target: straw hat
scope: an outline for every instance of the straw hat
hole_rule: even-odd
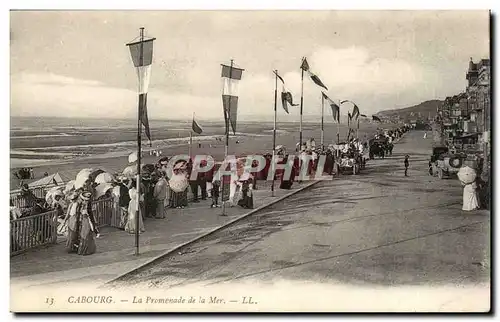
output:
[[[90,198],[92,194],[91,192],[86,191],[81,194],[81,199],[86,201],[90,200]]]

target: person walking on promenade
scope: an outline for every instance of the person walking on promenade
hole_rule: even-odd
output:
[[[405,158],[404,162],[405,172],[405,176],[408,176],[409,160],[409,155],[406,155]]]
[[[191,176],[193,172],[193,163],[191,159],[190,159],[188,163],[188,167],[187,172],[189,176],[189,183],[193,196],[193,200],[194,204],[199,202],[198,197],[199,199],[199,191],[198,189],[199,185],[198,174],[194,177]]]
[[[206,200],[207,198],[207,173],[205,172],[199,172],[198,175],[198,181],[201,192],[201,200]],[[202,160],[200,163],[201,168],[202,167],[206,167],[207,166],[207,162],[206,160]]]
[[[81,224],[80,211],[80,203],[78,199],[79,195],[77,193],[73,193],[70,197],[71,202],[68,208],[66,216],[64,219],[64,223],[67,227],[67,240],[65,248],[68,253],[72,253],[77,252],[80,241],[80,237],[79,230]]]
[[[155,186],[154,187],[154,191],[153,193],[156,205],[156,212],[154,217],[158,219],[164,219],[165,217],[165,199],[167,195],[167,192],[168,184],[162,172],[159,173],[160,176]]]
[[[130,201],[128,209],[128,219],[125,227],[125,231],[131,234],[135,234],[136,228],[136,220],[137,198],[137,193],[136,184],[135,181],[129,191]],[[143,221],[143,219],[141,215],[139,215],[139,233],[141,233],[145,231]]]
[[[92,211],[91,198],[91,193],[87,191],[82,193],[80,197],[82,201],[81,206],[81,214],[80,239],[78,250],[78,255],[90,255],[96,252],[96,245],[94,235],[98,236],[99,232],[95,218]]]
[[[145,173],[143,177],[144,190],[140,192],[144,193],[144,212],[143,217],[149,218],[153,218],[156,211],[156,208],[154,194],[155,181],[152,174],[150,175],[149,173]]]
[[[128,209],[130,201],[128,181],[126,178],[122,177],[121,179],[120,177],[119,190],[120,188],[119,195],[119,199],[118,203],[121,211],[120,222],[120,228],[123,230],[125,227],[127,222],[128,216]]]
[[[211,195],[212,201],[211,208],[213,208],[220,207],[220,205],[218,203],[220,191],[220,181],[219,179],[214,177],[213,181],[212,179],[212,184]]]

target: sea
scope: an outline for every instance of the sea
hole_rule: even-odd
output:
[[[41,117],[12,117],[10,129],[10,150],[11,168],[40,165],[91,157],[114,157],[126,155],[135,150],[137,145],[137,120],[96,119]],[[185,145],[189,142],[192,120],[151,120],[150,124],[152,140],[150,148],[146,136],[142,134],[144,150],[153,149],[163,150],[174,147]],[[236,134],[232,137],[241,138],[248,142],[253,137],[261,139],[268,137],[265,141],[272,142],[273,128],[273,121],[238,121]],[[224,139],[224,121],[198,120],[203,130],[201,135],[193,134],[193,141],[209,141],[218,138]],[[277,134],[280,138],[289,138],[298,142],[299,122],[279,122]],[[304,140],[313,135],[319,144],[320,122],[305,122],[302,127],[305,134]],[[325,129],[332,137],[336,135],[336,124],[326,124]],[[367,124],[362,126],[361,133],[366,134],[374,131],[374,125]],[[341,136],[348,132],[346,126],[341,126]]]

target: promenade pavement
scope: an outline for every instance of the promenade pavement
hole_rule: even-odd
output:
[[[140,256],[135,256],[135,236],[118,229],[110,227],[101,228],[101,236],[97,241],[97,253],[89,256],[81,256],[74,254],[67,254],[64,249],[64,242],[31,250],[10,258],[11,286],[17,289],[30,287],[49,287],[55,285],[62,285],[74,282],[83,283],[87,281],[93,284],[101,284],[113,279],[149,261],[167,251],[221,226],[251,211],[237,206],[225,209],[227,216],[221,216],[223,208],[210,208],[211,200],[206,200],[199,203],[190,203],[186,209],[167,209],[167,217],[163,219],[151,219],[147,218],[144,222],[146,231],[140,235]],[[275,196],[271,197],[271,182],[258,182],[258,190],[254,190],[254,209],[268,204],[286,195],[303,188],[312,182],[294,183],[291,190],[278,189],[279,183],[275,181]]]

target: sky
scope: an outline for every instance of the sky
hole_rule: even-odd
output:
[[[466,82],[465,75],[471,56],[475,61],[489,57],[489,12],[477,11],[193,11],[11,11],[10,19],[11,116],[44,116],[122,118],[137,118],[137,77],[126,43],[137,37],[141,26],[145,27],[147,36],[155,37],[152,73],[148,96],[148,112],[150,119],[168,119],[191,118],[194,112],[197,118],[223,119],[221,92],[221,64],[228,64],[233,58],[236,66],[245,69],[239,88],[238,118],[259,117],[272,120],[275,84],[273,70],[278,70],[296,102],[300,101],[300,66],[302,57],[307,57],[310,68],[328,88],[327,95],[334,100],[352,100],[359,106],[362,114],[373,114],[381,110],[406,107],[431,99],[441,99],[465,90]],[[304,115],[317,115],[321,114],[321,89],[306,77],[304,81]],[[293,106],[286,116],[278,101],[279,117],[283,119],[297,119],[299,109]],[[340,114],[345,116],[352,106],[343,103]]]

